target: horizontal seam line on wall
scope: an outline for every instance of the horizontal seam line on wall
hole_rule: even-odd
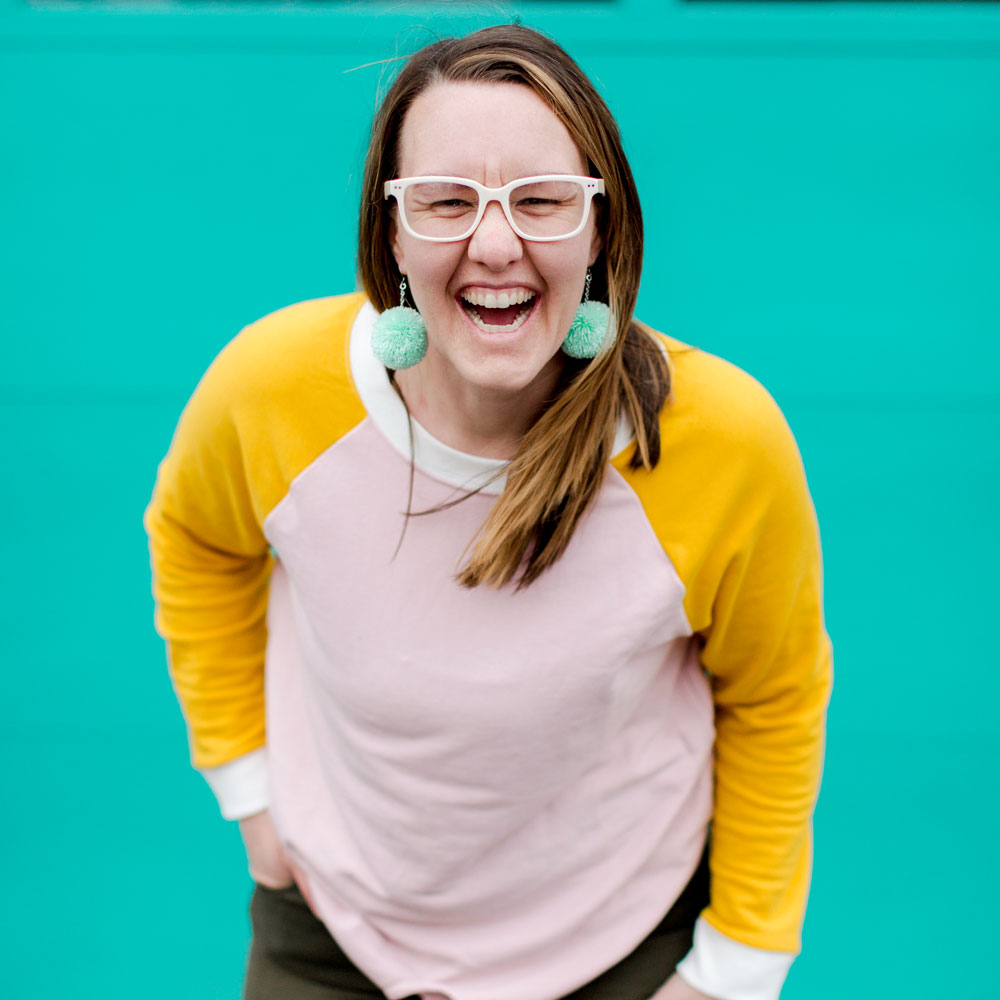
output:
[[[930,41],[896,42],[848,40],[834,42],[807,40],[717,42],[651,42],[609,41],[602,44],[580,41],[572,45],[574,52],[596,55],[687,58],[709,57],[802,58],[975,58],[1000,59],[1000,41]],[[296,55],[356,54],[365,41],[362,37],[267,40],[220,38],[199,39],[185,38],[152,38],[141,36],[107,38],[43,36],[0,37],[0,51],[9,54],[61,54],[72,53],[102,55],[117,53]]]

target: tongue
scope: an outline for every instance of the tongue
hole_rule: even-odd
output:
[[[513,323],[523,307],[522,305],[513,305],[503,308],[489,308],[481,306],[475,307],[480,319],[486,324],[490,325],[505,326]]]

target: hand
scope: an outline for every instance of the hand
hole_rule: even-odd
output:
[[[268,811],[265,810],[238,821],[247,856],[250,875],[253,880],[266,888],[277,889],[288,887],[295,881],[293,867],[282,845]]]
[[[315,913],[316,909],[305,874],[290,858],[282,845],[269,813],[267,810],[238,821],[247,856],[250,875],[254,882],[271,889],[281,889],[296,884],[310,909]]]
[[[703,993],[691,986],[678,975],[674,973],[662,988],[653,995],[649,1000],[718,1000]]]

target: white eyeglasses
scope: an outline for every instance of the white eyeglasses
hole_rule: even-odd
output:
[[[494,201],[499,203],[513,231],[522,239],[540,242],[555,241],[573,237],[582,231],[588,219],[593,196],[604,193],[605,188],[603,179],[580,176],[551,174],[521,178],[499,188],[490,188],[469,179],[446,176],[427,176],[387,180],[384,186],[384,199],[395,197],[402,226],[413,237],[432,242],[456,242],[470,237],[481,222],[487,206]]]

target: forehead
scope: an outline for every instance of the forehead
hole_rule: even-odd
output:
[[[466,177],[496,186],[518,177],[547,173],[586,174],[586,161],[565,126],[547,104],[528,86],[511,83],[448,82],[433,85],[418,96],[405,116],[400,136],[398,169],[400,177],[436,174]]]

